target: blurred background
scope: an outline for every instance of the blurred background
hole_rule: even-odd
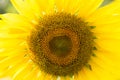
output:
[[[17,13],[17,12],[13,6],[10,2],[10,0],[0,0],[0,14],[9,13]],[[101,6],[105,6],[105,5],[110,3],[114,0],[105,0]],[[89,1],[90,0],[88,0],[88,1]]]
[[[0,14],[9,13],[16,13],[17,12],[10,2],[10,0],[0,0]]]

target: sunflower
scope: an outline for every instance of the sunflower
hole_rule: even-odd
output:
[[[119,63],[120,59],[120,22],[120,4],[119,0],[114,1],[106,6],[100,7],[103,2],[103,0],[89,0],[74,0],[76,1],[70,0],[11,0],[12,3],[18,12],[19,13],[8,13],[0,15],[0,80],[6,79],[11,80],[119,80],[120,72],[120,67]]]

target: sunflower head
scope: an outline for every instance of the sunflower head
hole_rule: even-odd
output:
[[[29,48],[32,52],[35,57],[33,60],[37,63],[42,70],[48,73],[55,75],[64,75],[62,76],[74,74],[81,70],[84,65],[87,64],[88,60],[89,60],[92,53],[93,44],[92,33],[90,30],[90,28],[86,22],[85,22],[80,18],[74,15],[67,13],[62,12],[58,12],[50,15],[46,15],[43,17],[41,19],[38,26],[35,27],[37,28],[33,31],[32,31],[30,36],[28,40]]]
[[[120,24],[120,4],[119,0],[114,1],[107,6],[99,7],[104,0],[88,0],[74,0],[76,1],[70,0],[11,0],[12,4],[14,5],[18,12],[14,14],[12,13],[4,14],[0,14],[0,79],[6,77],[7,77],[13,80],[99,80],[119,80],[120,67],[118,63],[119,63],[120,59],[120,40],[119,42]]]

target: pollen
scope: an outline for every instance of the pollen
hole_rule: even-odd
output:
[[[28,39],[28,46],[34,57],[33,60],[39,67],[40,69],[46,73],[58,76],[66,76],[66,75],[70,76],[76,74],[87,64],[91,57],[93,52],[93,35],[90,28],[86,22],[80,18],[75,15],[70,14],[68,13],[59,12],[52,14],[43,16],[40,20],[38,25],[35,27],[36,29],[31,31],[31,33]]]

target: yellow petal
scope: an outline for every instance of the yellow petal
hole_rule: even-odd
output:
[[[100,22],[99,23],[105,22],[108,21],[106,22],[110,21],[111,23],[111,19],[113,22],[114,20],[115,19],[112,20],[112,18],[120,14],[120,5],[119,7],[120,3],[120,2],[114,1],[112,3],[98,9],[92,14],[88,17],[90,18],[87,18],[88,21],[93,22],[97,22],[97,24],[99,20]],[[109,19],[110,19],[110,20],[109,21]]]
[[[31,72],[25,75],[23,80],[25,79],[26,80],[41,80],[39,79],[43,80],[45,79],[40,76],[42,75],[41,70],[40,72],[38,67],[33,68],[31,71],[29,71]]]
[[[24,57],[19,59],[21,59],[21,61],[17,63],[12,66],[11,67],[5,74],[8,75],[12,76],[13,79],[15,75],[16,77],[17,73],[18,75],[20,71],[21,73],[21,70],[23,70],[27,64],[27,63],[29,59]],[[18,57],[17,56],[17,58],[18,58]],[[16,61],[17,61],[17,60],[16,59]]]
[[[79,13],[78,11],[78,16],[82,17],[86,19],[91,16],[92,13],[97,10],[100,5],[101,5],[104,0],[89,0],[89,3],[88,0],[81,0],[83,1],[78,4],[79,6],[78,7]]]
[[[60,0],[55,0],[55,3],[57,7],[58,11],[63,11],[75,14],[77,13],[80,17],[85,17],[86,15],[86,17],[96,10],[103,1],[104,0],[96,0],[98,1],[94,0],[89,0],[89,2],[86,0],[75,0],[77,1],[69,0],[62,0],[58,1]]]
[[[37,19],[35,15],[33,10],[32,10],[30,6],[26,1],[27,0],[11,0],[12,3],[17,10],[20,14],[26,17],[32,21],[36,22]]]
[[[95,33],[95,36],[99,39],[101,39],[110,40],[108,39],[113,40],[120,40],[120,37],[117,36],[120,36],[120,34],[118,33],[113,33],[109,32],[107,33],[103,32],[105,33]],[[107,32],[107,31],[106,30],[106,32]]]
[[[2,76],[3,78],[4,75],[9,76],[8,72],[10,72],[8,71],[12,69],[10,68],[12,68],[17,64],[24,61],[25,59],[28,60],[28,58],[24,57],[24,54],[22,53],[20,54],[16,54],[13,56],[9,56],[0,61],[0,65],[3,65],[1,66],[0,67],[0,76]]]
[[[34,14],[38,19],[42,16],[42,12],[41,8],[44,8],[39,6],[41,5],[37,2],[40,0],[25,0],[28,5],[29,3],[29,8],[31,8],[30,11],[31,9],[30,13],[33,13],[34,13]],[[27,5],[26,8],[28,7]],[[45,7],[46,7],[46,6],[45,5]],[[31,15],[32,15],[33,14],[31,14]],[[26,16],[26,15],[25,14],[25,16]]]
[[[109,68],[108,66],[107,68],[102,68],[101,65],[103,66],[105,66],[105,64],[99,64],[100,60],[98,61],[96,58],[95,60],[91,61],[90,64],[91,64],[92,70],[97,75],[99,80],[107,80],[108,78],[109,80],[117,80],[118,77],[117,78],[116,75],[106,69]],[[95,60],[97,60],[96,62]],[[97,58],[97,57],[96,57]],[[95,62],[94,61],[95,61]],[[99,64],[99,65],[98,64]]]
[[[116,29],[116,25],[118,29],[118,25],[120,25],[119,21],[120,22],[120,14],[117,15],[111,14],[111,15],[104,15],[104,16],[97,18],[95,20],[91,21],[92,25],[95,25],[96,26],[96,28],[106,28],[107,27],[108,28],[109,27],[111,29],[111,26],[113,26],[112,28],[114,27],[114,31]],[[93,17],[92,19],[94,19]],[[110,26],[110,27],[109,26]],[[109,29],[108,29],[109,30]]]
[[[86,68],[83,68],[84,73],[86,78],[86,80],[98,80],[99,79],[97,75],[91,70],[89,70],[89,69],[85,67]]]
[[[26,1],[31,7],[34,12],[38,17],[39,18],[45,14],[50,14],[48,13],[54,12],[54,0],[26,0]]]
[[[0,25],[1,23],[0,28],[1,26],[0,30],[2,27],[2,29],[6,29],[6,30],[10,29],[14,29],[12,28],[17,29],[24,31],[25,33],[25,31],[28,32],[35,27],[34,26],[29,20],[28,20],[24,17],[17,14],[16,14],[6,13],[8,14],[4,14],[0,15],[1,21]]]
[[[120,53],[120,49],[119,51],[120,45],[120,40],[116,40],[112,39],[111,40],[107,39],[109,40],[102,39],[98,39],[97,38],[96,43],[98,46],[99,47],[101,47],[97,49],[101,49],[100,48],[102,49],[109,52],[114,52],[115,54],[115,55],[119,53]]]
[[[52,75],[46,74],[44,76],[44,80],[51,80],[52,79]]]
[[[25,66],[24,66],[17,71],[12,78],[14,80],[23,80],[26,74],[31,73],[31,72],[33,69],[34,67],[35,69],[35,66],[33,62],[28,60],[28,61]]]
[[[118,23],[116,24],[112,25],[114,24],[104,25],[98,26],[93,30],[92,31],[96,37],[98,37],[100,39],[114,39],[112,40],[116,39],[120,39],[119,34],[120,36],[120,26],[119,28],[120,24]]]
[[[29,19],[33,21],[31,22],[36,22],[37,24],[37,22],[41,16],[41,15],[43,12],[48,13],[52,11],[54,7],[53,7],[54,5],[54,1],[52,0],[33,0],[35,1],[31,0],[23,0],[25,1],[21,0],[11,0],[11,1],[18,11],[20,13],[25,16]]]
[[[113,53],[101,52],[96,53],[97,57],[96,58],[92,58],[93,62],[103,69],[107,70],[105,71],[108,72],[117,77],[119,77],[120,75],[119,76],[120,71],[120,67],[119,62],[120,61],[119,57],[114,55],[116,53],[111,54]]]
[[[74,75],[74,79],[77,80],[88,80],[86,77],[86,75],[83,69],[79,72],[77,73],[79,74]]]
[[[5,39],[1,40],[0,38],[1,43],[0,41],[0,54],[1,58],[3,56],[8,56],[13,55],[14,57],[15,54],[26,53],[27,52],[26,47],[27,49],[26,45],[27,44],[23,42],[25,41],[18,39],[20,40],[16,39]],[[4,40],[4,41],[3,42],[3,40]]]
[[[3,77],[1,78],[0,76],[0,80],[11,80],[11,77],[7,76]]]
[[[1,39],[11,39],[9,38],[16,39],[14,38],[21,39],[26,39],[26,38],[28,34],[27,33],[19,34],[21,33],[15,34],[8,34],[12,32],[11,31],[7,30],[9,31],[1,31],[0,36]],[[15,30],[14,29],[14,31],[15,31]],[[17,31],[17,30],[16,29],[16,31]]]

